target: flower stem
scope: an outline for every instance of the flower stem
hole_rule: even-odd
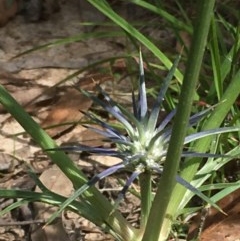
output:
[[[216,107],[211,116],[206,122],[203,127],[204,130],[211,129],[219,127],[224,118],[227,114],[231,107],[234,103],[239,94],[240,88],[240,69],[234,77],[223,95],[221,101],[225,101]],[[189,201],[185,199],[186,188],[177,184],[174,189],[170,203],[172,204],[168,206],[167,213],[172,213],[177,206],[180,211],[185,205]],[[198,158],[191,158],[186,164],[181,175],[185,180],[190,182],[193,178],[197,171],[200,163]],[[206,138],[198,140],[194,146],[194,149],[198,152],[206,152],[211,145],[212,137],[206,137]],[[164,227],[170,227],[172,221],[165,219],[164,223]]]
[[[175,179],[177,173],[184,140],[186,133],[187,126],[191,110],[194,93],[198,79],[206,43],[215,0],[202,0],[200,2],[199,15],[198,15],[194,30],[193,39],[187,64],[181,93],[177,110],[176,117],[174,124],[164,168],[163,174],[160,180],[155,198],[154,199],[145,231],[142,241],[157,241],[166,240],[171,227],[169,226],[163,228],[163,223],[165,218],[171,221],[178,207],[174,207],[171,213],[165,213],[169,204],[171,206],[170,200],[172,196],[172,192],[176,184]]]
[[[147,223],[148,218],[150,211],[150,210],[152,203],[152,186],[151,173],[149,172],[144,172],[139,176],[141,192],[141,224],[140,229],[143,230],[144,230]]]

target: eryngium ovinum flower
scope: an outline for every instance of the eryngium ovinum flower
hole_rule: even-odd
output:
[[[120,193],[116,203],[123,197],[131,184],[141,173],[148,172],[161,174],[164,167],[164,163],[167,152],[172,130],[170,123],[174,117],[176,110],[171,111],[158,125],[158,119],[163,100],[180,58],[175,61],[171,69],[163,82],[161,89],[152,108],[148,109],[144,74],[143,61],[140,53],[140,72],[138,96],[137,99],[132,93],[132,107],[134,111],[130,112],[125,108],[117,103],[99,86],[97,86],[98,90],[104,99],[100,99],[95,95],[81,89],[83,94],[93,100],[93,102],[99,105],[116,119],[123,128],[118,128],[104,121],[92,113],[83,113],[93,122],[102,128],[98,128],[88,125],[84,126],[100,134],[109,141],[115,144],[115,147],[110,149],[106,148],[94,147],[86,146],[81,144],[74,146],[66,146],[59,148],[60,150],[78,152],[83,151],[98,155],[119,157],[122,161],[120,163],[113,166],[96,175],[78,190],[61,206],[62,210],[91,186],[100,180],[122,169],[130,171],[132,174],[126,182]],[[237,128],[225,127],[196,133],[190,135],[185,138],[184,144],[187,144],[197,139],[211,135],[240,130]],[[212,205],[216,206],[213,202],[190,184],[179,176],[176,176],[176,181]],[[190,117],[189,122],[189,128],[197,123],[213,109],[213,106]],[[207,153],[183,152],[182,157],[216,157],[223,156]]]

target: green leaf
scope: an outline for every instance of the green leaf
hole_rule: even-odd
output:
[[[154,54],[164,65],[169,71],[172,67],[172,63],[166,55],[151,41],[141,33],[129,23],[113,11],[107,2],[104,0],[98,1],[100,0],[88,0],[91,4],[95,6],[95,7],[119,26],[127,32],[127,33],[135,38]],[[175,73],[175,76],[180,83],[182,83],[182,81],[183,77],[181,72],[177,69]]]

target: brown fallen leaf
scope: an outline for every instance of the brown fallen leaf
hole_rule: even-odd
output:
[[[188,33],[184,31],[180,31],[179,34],[179,36],[180,40],[176,42],[176,46],[175,47],[177,52],[180,54],[182,53],[182,48],[184,47],[188,50],[190,48],[191,42],[191,35]]]
[[[72,184],[70,181],[56,165],[54,165],[42,173],[40,179],[45,186],[52,191],[59,194],[65,196],[69,196],[71,193],[72,188],[73,190]],[[70,241],[70,240],[63,226],[61,216],[52,223],[46,226],[45,228],[39,227],[35,224],[32,225],[31,230],[32,230],[31,237],[31,241]],[[34,203],[34,211],[36,214],[36,219],[47,220],[53,213],[57,211],[58,208],[47,204],[41,203]],[[38,187],[35,191],[41,191]]]
[[[239,230],[240,222],[240,189],[238,189],[221,200],[217,203],[222,210],[228,214],[227,216],[221,213],[215,209],[211,208],[207,210],[205,215],[198,214],[194,219],[192,224],[190,228],[187,240],[190,241],[198,238],[199,241],[235,241],[240,240],[240,228]],[[199,235],[199,230],[202,224],[203,226],[202,232]]]
[[[39,96],[43,92],[46,87],[37,84],[31,80],[17,77],[12,74],[0,69],[0,84],[4,86],[15,99],[24,107],[33,102],[35,98]],[[0,113],[5,113],[4,107],[0,104]]]
[[[15,1],[11,1],[1,0],[0,3],[0,27],[4,26],[9,20],[10,18],[14,17],[17,13],[18,9],[18,5],[16,0]]]
[[[86,111],[91,107],[92,101],[77,90],[74,88],[72,88],[68,87],[63,96],[61,96],[57,103],[51,107],[51,109],[46,118],[42,123],[42,127],[47,127],[60,124],[67,123],[69,123],[68,124],[55,127],[47,130],[48,134],[53,137],[55,137],[59,135],[66,130],[71,127],[83,117],[83,114],[79,111]]]
[[[86,111],[90,108],[92,104],[92,100],[85,96],[79,91],[74,87],[69,86],[64,88],[65,91],[63,92],[62,96],[58,99],[56,103],[52,105],[50,110],[47,116],[44,120],[41,125],[45,128],[51,126],[58,125],[58,126],[47,130],[48,134],[53,137],[57,138],[70,129],[71,130],[76,124],[76,122],[80,121],[83,116],[82,111]],[[109,75],[93,74],[80,79],[76,85],[81,88],[89,91],[93,91],[96,85],[113,78]],[[60,125],[66,123],[66,125]]]
[[[93,102],[72,86],[51,87],[39,85],[34,81],[17,77],[12,74],[0,69],[0,82],[20,104],[24,107],[26,111],[38,117],[41,121],[41,125],[46,128],[57,125],[56,127],[48,129],[47,131],[50,136],[57,138],[70,129],[71,130],[75,125],[84,115],[79,111],[87,111]],[[81,88],[90,91],[94,90],[96,85],[108,80],[112,80],[112,76],[104,74],[90,74],[80,79],[76,85]],[[4,108],[0,105],[0,114],[5,112]],[[3,122],[7,122],[12,117],[7,117]],[[64,123],[68,123],[65,126]]]

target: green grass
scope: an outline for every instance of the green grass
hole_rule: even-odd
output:
[[[194,8],[201,7],[197,19],[198,23],[194,25],[180,1],[176,1],[177,9],[180,16],[176,16],[164,8],[165,4],[152,4],[147,1],[139,0],[130,0],[134,4],[143,8],[150,14],[154,14],[165,21],[168,27],[180,38],[179,31],[184,31],[192,36],[192,44],[186,55],[181,61],[184,66],[181,70],[177,69],[175,76],[166,94],[165,108],[168,112],[178,106],[177,114],[174,120],[174,126],[162,177],[157,185],[158,188],[152,203],[152,194],[150,178],[146,175],[140,176],[140,184],[144,179],[148,184],[148,191],[144,190],[145,186],[141,186],[143,193],[149,193],[143,199],[142,221],[141,230],[137,229],[127,222],[121,213],[114,211],[114,206],[93,186],[81,195],[81,199],[77,199],[69,204],[68,209],[88,219],[107,232],[113,235],[116,240],[129,241],[147,240],[158,241],[166,240],[171,236],[172,224],[179,232],[174,235],[178,237],[186,235],[186,226],[178,223],[180,215],[186,216],[200,208],[189,205],[194,194],[181,185],[175,183],[176,173],[180,172],[181,177],[200,190],[208,193],[212,201],[217,201],[240,187],[240,182],[226,183],[219,182],[216,172],[223,170],[225,165],[240,154],[238,146],[239,133],[230,134],[221,138],[214,136],[206,137],[196,141],[187,147],[194,151],[203,153],[207,152],[231,155],[233,157],[219,158],[184,158],[179,168],[180,157],[189,117],[191,111],[198,112],[203,108],[196,104],[193,109],[193,99],[197,104],[200,100],[209,105],[217,105],[209,115],[190,131],[197,132],[217,128],[223,126],[239,126],[239,107],[234,104],[240,93],[240,71],[238,65],[238,58],[240,45],[239,28],[230,23],[222,14],[217,12],[213,15],[214,0],[203,0],[199,6],[192,3]],[[132,58],[136,57],[141,45],[148,70],[146,76],[151,77],[153,86],[148,91],[149,95],[155,96],[166,71],[170,70],[172,66],[172,60],[178,53],[174,50],[170,53],[165,53],[157,44],[157,39],[151,39],[139,30],[139,26],[135,26],[115,12],[105,0],[87,0],[107,17],[116,27],[116,31],[82,34],[53,42],[35,48],[18,55],[29,54],[33,51],[39,51],[62,44],[93,38],[101,38],[125,36],[128,52],[124,55],[102,60],[76,72],[60,81],[60,85],[87,69],[91,69],[105,62],[111,62],[118,58],[124,58],[132,64]],[[0,90],[0,102],[6,109],[23,127],[30,136],[43,150],[55,148],[56,144],[45,132],[24,110],[9,94],[1,85]],[[0,190],[0,197],[15,198],[23,198],[6,209],[1,213],[8,212],[26,202],[40,201],[60,207],[68,198],[59,195],[46,188],[35,175],[31,174],[36,183],[41,189],[43,193],[15,190]],[[60,168],[71,181],[76,191],[88,181],[86,177],[62,151],[46,152],[52,161],[57,164]],[[136,69],[137,64],[128,69],[133,73]],[[229,137],[234,137],[236,141],[232,141]],[[132,79],[138,79],[137,75]]]

